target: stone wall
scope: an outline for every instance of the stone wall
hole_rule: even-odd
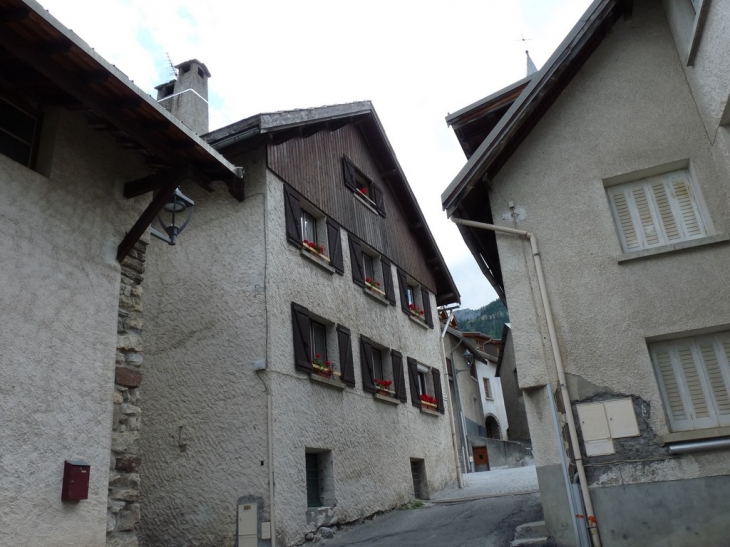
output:
[[[141,332],[143,326],[142,311],[142,284],[145,268],[146,242],[140,240],[122,263],[118,318],[118,334],[113,401],[113,413],[107,520],[107,545],[117,547],[134,547],[138,546],[136,526],[140,519],[139,491],[140,481],[138,470],[141,461],[139,446],[139,433],[141,416],[139,387],[142,379],[141,366],[143,362]]]

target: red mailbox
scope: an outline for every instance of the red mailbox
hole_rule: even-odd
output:
[[[62,494],[62,500],[80,500],[88,498],[90,467],[89,463],[79,460],[65,460]]]

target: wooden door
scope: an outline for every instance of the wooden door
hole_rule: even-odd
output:
[[[489,470],[488,452],[486,447],[473,447],[473,457],[476,471],[484,471]]]

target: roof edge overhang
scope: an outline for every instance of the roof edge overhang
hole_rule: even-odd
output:
[[[492,104],[501,102],[501,100],[522,87],[526,86],[533,78],[534,74],[528,76],[509,85],[484,98],[481,99],[457,111],[446,116],[445,120],[448,127],[458,124],[461,118],[468,115],[477,110],[482,109],[489,109]]]
[[[98,54],[83,40],[54,17],[35,0],[2,0],[0,4],[0,10],[17,13],[19,17],[3,24],[3,36],[0,40],[0,44],[21,61],[27,63],[69,95],[79,98],[75,91],[84,90],[84,97],[80,99],[84,108],[104,119],[149,150],[151,148],[168,150],[167,159],[175,168],[176,162],[187,163],[202,170],[213,170],[213,178],[220,180],[240,178],[239,170],[179,120],[156,102],[153,98],[138,87],[121,71]],[[119,93],[114,99],[125,106],[119,108],[111,107],[111,99],[99,92],[94,85],[84,85],[83,74],[66,73],[67,78],[60,78],[63,68],[33,52],[39,46],[26,39],[20,25],[26,24],[43,25],[49,36],[59,37],[63,42],[62,54],[68,59],[77,58],[77,64],[87,67],[90,74],[101,81],[110,82]],[[159,120],[158,126],[164,123],[166,135],[172,134],[173,139],[140,127],[132,113],[144,109],[147,115]],[[39,70],[40,63],[34,65],[29,62],[35,57],[45,63]],[[187,140],[189,145],[180,146],[180,140]],[[174,149],[170,150],[168,141],[174,141]]]
[[[595,0],[545,64],[532,78],[519,97],[467,162],[442,194],[442,205],[448,216],[452,215],[458,206],[476,185],[488,181],[509,158],[550,107],[601,42],[620,15],[629,16],[632,9],[632,0]]]
[[[286,139],[313,134],[317,127],[333,129],[352,123],[357,123],[373,153],[386,156],[387,170],[390,174],[389,181],[396,183],[401,190],[399,201],[401,207],[406,215],[417,221],[412,223],[420,227],[416,236],[421,243],[430,267],[439,269],[439,274],[433,274],[437,281],[436,304],[442,306],[460,302],[460,294],[425,218],[373,105],[369,100],[343,104],[306,109],[257,114],[211,132],[204,136],[210,145],[221,151],[232,147],[246,145],[240,150],[249,150],[263,145],[272,140],[283,143]]]

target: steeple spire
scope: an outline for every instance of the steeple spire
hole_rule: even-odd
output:
[[[526,55],[527,59],[527,76],[529,76],[537,72],[537,69],[529,54],[529,50],[525,50]]]

